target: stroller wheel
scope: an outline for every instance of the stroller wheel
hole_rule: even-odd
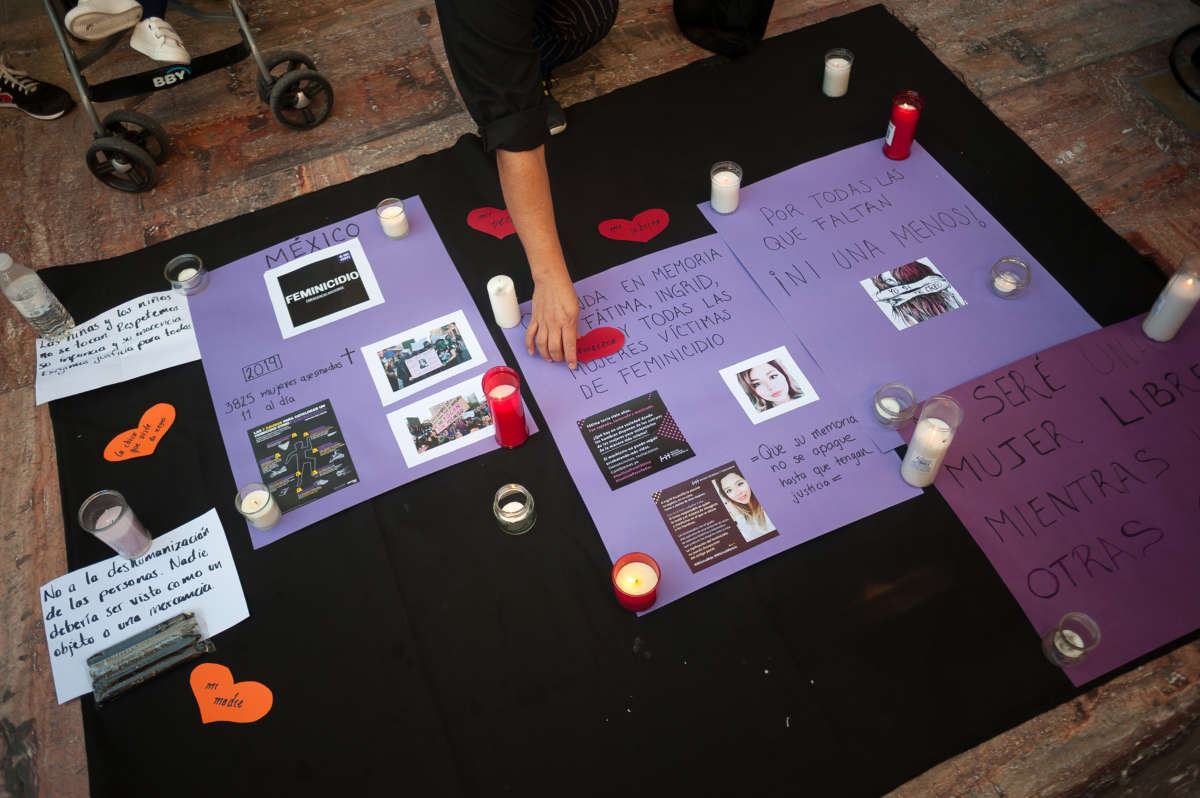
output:
[[[154,187],[158,179],[158,173],[153,157],[142,147],[115,136],[96,138],[87,149],[86,160],[89,169],[97,178],[110,187],[123,191],[134,193],[146,191]]]
[[[156,165],[165,162],[168,151],[168,139],[164,128],[152,118],[144,114],[130,110],[116,110],[107,115],[103,120],[102,125],[108,136],[118,138],[138,146],[152,157]]]
[[[306,69],[286,72],[275,84],[271,92],[270,107],[277,120],[284,125],[296,129],[305,130],[313,128],[322,123],[330,114],[333,104],[333,90],[328,80],[318,72]]]
[[[302,69],[315,70],[315,62],[302,52],[288,50],[268,54],[264,59],[270,74],[270,80],[265,80],[262,74],[257,75],[257,89],[260,99],[265,103],[269,103],[272,88],[283,74]],[[285,67],[282,71],[276,71],[279,66]]]

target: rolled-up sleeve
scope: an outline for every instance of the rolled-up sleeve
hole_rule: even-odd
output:
[[[540,57],[532,42],[533,16],[538,0],[511,2],[503,0],[435,0],[442,34],[452,74],[470,114],[478,126],[486,151],[498,148],[513,151],[531,150],[544,143],[548,137],[545,100],[541,85]]]

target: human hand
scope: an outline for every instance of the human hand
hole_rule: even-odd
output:
[[[526,333],[526,345],[530,354],[539,354],[548,361],[565,361],[571,370],[577,367],[576,346],[579,310],[577,294],[564,269],[561,274],[556,274],[535,282],[531,313],[532,317]]]

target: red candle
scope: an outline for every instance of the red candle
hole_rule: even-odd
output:
[[[614,564],[612,572],[613,585],[618,602],[624,609],[636,612],[647,610],[656,602],[660,571],[655,559],[646,554],[635,552],[620,557]]]
[[[882,152],[889,158],[901,161],[909,157],[917,123],[924,104],[923,98],[916,91],[906,90],[898,93],[892,98],[893,106]]]
[[[486,397],[493,424],[494,433],[497,441],[502,447],[511,448],[521,445],[528,437],[523,406],[519,390],[520,378],[516,371],[506,366],[496,366],[484,373],[482,380],[482,389]]]

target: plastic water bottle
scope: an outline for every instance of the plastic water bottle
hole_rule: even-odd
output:
[[[51,342],[60,341],[68,337],[74,329],[74,320],[66,309],[35,272],[17,263],[6,253],[0,252],[0,287],[5,295],[41,337]]]

